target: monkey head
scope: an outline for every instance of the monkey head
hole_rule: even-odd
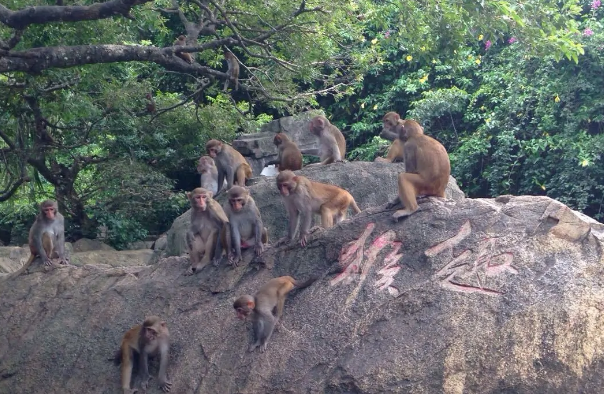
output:
[[[296,189],[297,185],[297,180],[298,180],[296,176],[291,170],[285,170],[280,172],[276,178],[277,188],[278,186],[279,191],[282,196],[288,196]]]
[[[211,199],[214,193],[203,188],[196,188],[191,192],[186,194],[190,202],[193,209],[199,209],[202,211],[206,210]]]
[[[254,297],[249,295],[245,295],[240,297],[234,302],[233,306],[236,312],[237,319],[245,320],[255,308],[255,302]]]
[[[202,174],[207,172],[211,170],[215,165],[214,160],[209,156],[201,156],[199,160],[197,168],[198,173]]]
[[[206,143],[206,151],[210,156],[212,158],[216,158],[217,155],[221,153],[222,149],[222,142],[214,139],[212,139]]]
[[[320,136],[323,130],[330,125],[330,122],[323,116],[317,116],[312,119],[311,119],[309,128],[311,133],[317,136]]]
[[[145,342],[148,343],[156,339],[160,333],[160,329],[165,329],[166,323],[156,316],[150,316],[152,317],[147,317],[143,323],[141,330],[141,334]]]
[[[248,200],[249,196],[249,191],[245,187],[237,186],[239,185],[234,185],[227,191],[228,199],[231,208],[234,212],[238,212],[242,210],[245,206]]]
[[[383,124],[383,131],[390,132],[394,132],[396,127],[400,120],[400,116],[395,112],[389,112],[384,115],[384,116],[382,120]]]
[[[183,43],[186,41],[186,37],[184,35],[180,35],[178,38],[178,42],[179,41]]]
[[[274,138],[273,143],[274,141],[274,145],[278,146],[282,144],[284,142],[290,141],[289,137],[286,134],[282,133],[277,133]]]
[[[400,140],[404,142],[413,137],[424,134],[423,129],[416,121],[405,119],[407,120],[402,120],[397,123],[396,130],[398,134]]]
[[[54,220],[57,212],[57,205],[55,201],[51,200],[44,200],[40,205],[40,212],[45,220]]]

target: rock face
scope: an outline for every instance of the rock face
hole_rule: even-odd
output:
[[[372,208],[333,228],[313,233],[306,248],[292,245],[269,249],[264,256],[265,266],[253,265],[207,267],[196,276],[183,276],[189,262],[183,257],[168,257],[154,265],[116,268],[98,265],[86,265],[30,274],[0,285],[0,310],[4,318],[0,328],[0,393],[120,393],[119,369],[107,361],[117,348],[124,332],[153,313],[167,320],[172,341],[169,371],[173,393],[446,393],[601,393],[604,382],[604,257],[604,226],[547,197],[503,196],[496,199],[423,200],[418,213],[393,224],[391,213]],[[274,333],[265,353],[247,353],[250,324],[236,319],[231,304],[238,295],[255,292],[268,279],[286,274],[302,280],[313,274],[321,276],[311,287],[289,293],[280,329]],[[156,380],[151,380],[149,393],[161,393]],[[342,170],[340,184],[353,174]],[[157,363],[153,363],[150,374],[157,375]]]
[[[73,251],[76,252],[102,251],[114,251],[115,249],[109,245],[97,240],[87,239],[88,238],[83,238],[73,243]]]
[[[405,169],[404,163],[354,162],[347,163],[336,163],[326,166],[305,168],[295,173],[308,177],[314,181],[337,185],[349,191],[353,196],[358,205],[362,210],[372,207],[381,206],[394,199],[397,195],[397,175]],[[268,229],[270,243],[287,235],[287,214],[276,186],[275,177],[257,177],[250,181],[249,189],[261,213],[264,224]],[[174,221],[171,228],[167,233],[167,247],[166,252],[168,256],[179,256],[187,252],[185,237],[190,225],[190,209]],[[451,177],[446,192],[447,198],[458,200],[464,198],[464,194],[457,185],[455,180]],[[222,204],[225,199],[224,195],[217,200]],[[349,209],[349,217],[353,212]]]
[[[309,122],[314,116],[321,115],[325,115],[320,111],[308,111],[295,116],[285,117],[273,121],[262,126],[261,132],[242,136],[234,140],[232,144],[242,155],[246,157],[252,168],[254,175],[259,175],[268,161],[276,159],[278,151],[273,142],[274,134],[281,132],[286,133],[298,146],[301,150],[308,149],[316,149],[318,146],[318,139],[309,132]]]

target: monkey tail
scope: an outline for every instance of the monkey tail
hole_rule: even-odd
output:
[[[8,275],[5,279],[6,280],[12,279],[17,277],[27,270],[35,258],[34,254],[30,254],[30,256],[26,263],[18,270],[13,273]]]
[[[357,214],[361,212],[361,211],[357,204],[356,203],[354,199],[355,198],[352,198],[351,203],[352,204],[350,204],[352,208],[356,215]]]
[[[310,278],[305,281],[300,283],[301,282],[296,281],[294,284],[297,289],[301,289],[305,288],[309,286],[319,279],[319,275],[315,274],[313,274]]]

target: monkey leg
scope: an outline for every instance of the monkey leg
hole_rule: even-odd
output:
[[[200,256],[204,253],[207,242],[204,242],[202,238],[198,235],[193,236],[189,258],[190,258],[191,265],[185,274],[186,275],[192,275],[200,269],[202,257]]]
[[[417,200],[416,202],[417,191],[422,189],[425,182],[419,174],[409,173],[400,173],[398,181],[399,196],[404,206],[404,209],[398,210],[393,214],[393,218],[396,220],[410,215],[417,211],[418,207]]]
[[[54,263],[52,261],[54,249],[53,238],[53,236],[47,232],[42,233],[42,244],[45,251],[46,252],[47,260],[43,262],[45,266],[50,267],[54,266]]]
[[[215,249],[215,245],[218,240],[219,234],[219,230],[216,229],[211,232],[203,246],[203,255],[195,271],[199,271],[202,269],[212,261],[212,257],[214,253]]]
[[[325,205],[322,205],[320,209],[321,219],[321,224],[323,228],[327,229],[333,227],[334,223],[334,216],[332,210],[329,208],[324,204]]]

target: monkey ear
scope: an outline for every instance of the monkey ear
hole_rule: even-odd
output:
[[[211,198],[209,199],[213,198],[213,192],[211,191],[207,191],[208,198]]]
[[[189,192],[184,193],[186,194],[187,199],[189,199],[189,201],[191,197],[191,193]]]

